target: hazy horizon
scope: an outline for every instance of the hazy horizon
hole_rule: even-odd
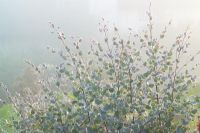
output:
[[[0,0],[0,15],[1,19],[0,24],[0,81],[7,82],[5,83],[11,82],[17,77],[24,68],[24,59],[29,59],[36,63],[41,63],[46,62],[52,63],[57,58],[53,56],[49,56],[49,52],[45,49],[47,45],[53,45],[51,46],[59,45],[59,41],[57,41],[56,37],[51,35],[48,21],[51,21],[62,28],[67,35],[78,35],[88,39],[93,38],[98,38],[98,22],[102,16],[112,23],[120,27],[120,31],[125,34],[128,27],[132,27],[137,32],[139,32],[145,28],[147,19],[146,12],[148,9],[150,1],[148,0],[83,0],[18,0]],[[152,12],[157,32],[167,24],[169,20],[172,20],[172,25],[169,30],[170,38],[173,37],[181,33],[189,26],[192,33],[191,46],[192,52],[196,50],[200,49],[200,45],[199,44],[200,40],[199,36],[200,32],[200,1],[196,0],[169,0],[165,1],[157,0],[151,0],[152,6]]]

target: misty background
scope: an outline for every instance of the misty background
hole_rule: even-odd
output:
[[[130,27],[136,32],[141,32],[146,27],[147,21],[146,11],[148,10],[150,0],[0,0],[0,81],[10,85],[20,74],[24,70],[25,66],[24,60],[29,59],[34,63],[55,63],[57,58],[46,50],[46,45],[56,46],[60,45],[56,37],[50,33],[50,29],[48,21],[51,21],[61,28],[66,35],[77,35],[89,39],[98,38],[98,23],[102,17],[119,27],[122,34],[127,34],[127,28]],[[172,19],[172,25],[168,31],[168,33],[171,43],[173,42],[178,34],[183,32],[189,26],[192,33],[191,44],[192,42],[191,54],[195,51],[200,49],[200,14],[200,0],[151,0],[152,6],[152,12],[155,24],[156,31],[159,31]],[[200,58],[196,60],[200,61]]]

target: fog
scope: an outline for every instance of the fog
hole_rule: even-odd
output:
[[[110,22],[120,27],[121,33],[126,33],[128,27],[132,27],[137,32],[139,32],[146,27],[147,20],[146,12],[148,9],[150,1],[148,0],[0,0],[0,80],[8,84],[14,81],[14,80],[23,70],[25,66],[24,60],[29,59],[35,63],[40,63],[44,62],[51,63],[55,63],[56,57],[50,55],[46,48],[47,44],[54,46],[59,45],[59,41],[57,41],[56,37],[51,35],[48,21],[51,21],[60,26],[63,31],[68,35],[76,35],[83,36],[83,38],[98,38],[98,23],[101,17],[103,17]],[[191,41],[192,45],[191,53],[200,48],[199,44],[200,40],[199,34],[200,34],[200,0],[152,0],[152,12],[154,19],[156,31],[160,30],[167,24],[169,20],[172,20],[172,25],[169,30],[170,38],[174,37],[185,30],[189,26],[192,33],[192,37]]]

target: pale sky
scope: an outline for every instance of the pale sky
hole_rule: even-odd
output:
[[[105,18],[110,22],[119,26],[122,33],[126,33],[127,27],[132,27],[135,31],[139,31],[145,28],[147,19],[146,12],[149,6],[150,0],[0,0],[0,74],[0,81],[6,81],[13,78],[15,76],[23,69],[24,63],[24,59],[29,58],[34,62],[45,62],[49,56],[49,52],[44,52],[47,45],[58,46],[58,41],[50,33],[50,29],[47,21],[51,21],[60,26],[67,35],[79,35],[88,38],[98,38],[96,33],[98,32],[98,23],[101,17]],[[152,13],[154,18],[154,22],[156,27],[155,31],[160,31],[162,27],[168,23],[168,21],[172,19],[172,25],[169,31],[171,39],[183,31],[189,25],[192,32],[192,48],[191,53],[195,50],[200,49],[200,0],[151,0],[152,6]]]

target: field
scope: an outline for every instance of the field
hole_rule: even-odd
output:
[[[194,120],[189,123],[189,127],[191,127],[191,129],[196,129],[198,118],[199,115],[200,117],[200,110],[197,106],[197,110],[198,110],[195,116],[194,115]],[[200,96],[200,85],[197,85],[197,86],[193,88],[189,91],[188,96]]]
[[[11,123],[12,117],[13,117],[15,116],[13,110],[12,112],[12,107],[9,105],[0,105],[0,132],[3,133],[11,133],[13,132],[13,128],[11,127],[9,123]]]

